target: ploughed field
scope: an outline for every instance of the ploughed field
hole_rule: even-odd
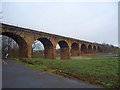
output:
[[[69,60],[70,59],[62,60],[56,59],[58,60],[56,60],[40,58],[25,58],[20,61],[22,61],[26,63],[26,65],[31,66],[29,67],[35,68],[39,70],[47,71],[59,74],[66,77],[79,79],[80,80],[94,84],[98,84],[103,86],[106,87],[111,88],[115,88],[119,87],[118,78],[118,58],[102,57],[83,57],[81,58],[82,57],[75,59],[74,58]]]

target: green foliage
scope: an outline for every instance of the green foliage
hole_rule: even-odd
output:
[[[33,65],[29,64],[29,66],[35,68],[39,70],[47,71],[48,69],[46,66],[42,65]]]
[[[118,55],[120,58],[120,48],[118,48]]]
[[[118,87],[118,58],[94,58],[90,60],[52,60],[40,58],[27,58],[29,59],[25,59],[21,60],[32,65],[36,68],[42,70],[46,70],[44,71],[48,70],[49,71],[51,69],[56,73],[60,74],[64,76],[71,76],[84,81],[88,81],[95,84],[99,84],[109,88],[112,87]]]
[[[102,48],[102,52],[105,53],[112,53],[116,54],[117,52],[117,48],[119,48],[112,45],[104,43],[101,45],[103,45]]]

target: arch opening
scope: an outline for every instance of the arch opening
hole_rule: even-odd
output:
[[[9,37],[4,35],[0,35],[2,45],[0,47],[1,52],[2,51],[1,55],[2,53],[2,57],[3,59],[8,58],[18,58],[19,56],[19,46],[16,42],[16,41]]]
[[[96,49],[97,50],[95,45],[94,47],[93,45],[93,52],[96,53]]]
[[[32,57],[35,58],[40,58],[38,57],[43,58],[44,56],[44,47],[42,43],[38,40],[35,40],[32,45]]]
[[[2,32],[2,35],[6,36],[12,39],[18,44],[19,48],[19,58],[21,58],[28,57],[28,53],[27,55],[28,51],[27,44],[25,40],[20,36],[16,34],[9,32]]]
[[[53,59],[54,57],[54,47],[52,43],[49,39],[42,37],[34,41],[33,45],[32,43],[32,48],[34,48],[32,52],[33,52],[33,57],[42,57],[50,59]]]
[[[87,46],[84,44],[82,44],[81,47],[81,53],[82,55],[87,54]]]
[[[62,40],[63,41],[59,41],[58,44],[60,48],[60,59],[69,59],[70,57],[69,47],[67,43],[68,42],[66,42]]]
[[[100,46],[98,46],[97,49],[98,52],[102,52],[102,50]]]
[[[78,44],[74,42],[71,46],[71,56],[79,56],[79,45]]]
[[[89,54],[92,53],[92,46],[90,45],[88,45],[88,52]]]

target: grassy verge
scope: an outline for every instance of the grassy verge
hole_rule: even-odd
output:
[[[39,58],[25,58],[27,59],[22,59],[22,61],[26,63],[30,66],[40,70],[48,71],[56,73],[62,75],[66,77],[72,77],[85,81],[87,81],[94,84],[98,84],[108,88],[117,88],[119,86],[118,81],[118,59],[116,58],[94,58],[90,60],[54,60]]]

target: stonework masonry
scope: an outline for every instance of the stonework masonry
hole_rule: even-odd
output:
[[[102,49],[102,45],[101,44],[89,42],[76,39],[62,36],[57,35],[43,32],[33,30],[29,29],[16,26],[6,24],[2,23],[2,31],[0,31],[1,34],[9,37],[13,39],[18,43],[19,47],[19,56],[22,57],[32,57],[32,45],[35,40],[37,40],[41,41],[41,42],[44,46],[44,56],[45,58],[54,59],[56,58],[56,45],[59,44],[60,48],[60,55],[61,59],[70,59],[71,56],[77,56],[91,54],[99,53],[101,51],[98,49]]]

